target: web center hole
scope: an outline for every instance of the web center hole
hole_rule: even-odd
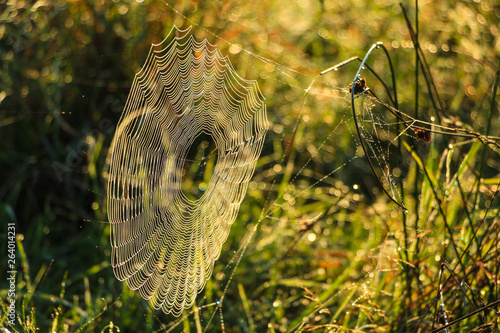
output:
[[[191,146],[189,151],[185,158],[182,170],[182,182],[181,187],[184,194],[191,200],[198,200],[206,191],[210,182],[217,160],[217,149],[215,143],[210,135],[202,133],[195,140]]]

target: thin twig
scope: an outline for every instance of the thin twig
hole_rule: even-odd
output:
[[[486,310],[496,305],[500,304],[500,299],[489,304],[470,313],[462,317],[452,321],[447,324],[440,327],[431,331],[430,333],[437,333],[442,331],[466,319],[476,314]]]
[[[376,71],[371,68],[367,63],[365,66],[376,78],[383,86],[392,104],[399,110],[396,90],[395,79],[393,70],[392,66],[392,62],[391,62],[386,49],[381,42],[376,43],[383,48],[387,55],[389,60],[389,64],[391,69],[391,73],[393,84],[394,98],[392,95],[389,88]],[[356,60],[362,62],[362,58],[355,56],[344,61],[321,72],[320,75],[323,75],[327,73],[332,71],[336,71],[342,67]]]

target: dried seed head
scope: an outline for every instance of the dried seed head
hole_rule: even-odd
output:
[[[354,94],[356,94],[356,95],[364,92],[368,88],[366,84],[366,79],[364,78],[357,78],[354,85]],[[352,88],[352,82],[349,86],[349,89],[351,92]]]
[[[429,130],[421,128],[415,128],[413,129],[418,141],[425,141],[426,143],[430,143],[431,139],[431,133]]]

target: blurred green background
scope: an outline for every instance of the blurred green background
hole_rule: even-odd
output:
[[[319,72],[353,56],[363,57],[372,44],[381,40],[388,49],[395,67],[400,111],[427,120],[437,113],[421,73],[416,86],[415,51],[398,1],[269,0],[265,1],[160,1],[14,1],[0,0],[0,219],[2,226],[15,221],[17,232],[17,322],[8,330],[49,332],[107,331],[112,321],[124,332],[154,332],[163,324],[175,331],[196,331],[199,324],[208,331],[247,332],[314,330],[335,332],[350,329],[369,332],[406,331],[418,326],[425,331],[444,320],[442,312],[434,311],[441,264],[445,261],[452,269],[458,263],[461,270],[443,297],[449,318],[456,319],[482,306],[476,295],[486,304],[498,299],[498,241],[498,201],[492,201],[499,180],[499,151],[465,139],[436,135],[430,145],[407,140],[435,178],[426,178],[419,169],[419,160],[405,149],[389,163],[404,172],[397,180],[404,183],[409,213],[405,215],[382,194],[365,160],[360,158],[349,107],[350,102],[339,88],[347,88],[357,69],[357,62],[319,78]],[[271,128],[255,176],[213,275],[199,299],[200,313],[177,319],[158,312],[158,320],[140,296],[115,280],[110,265],[109,227],[106,215],[106,155],[136,72],[141,68],[152,43],[160,43],[174,25],[185,27],[195,24],[192,33],[217,45],[243,78],[257,80],[266,99]],[[446,109],[441,125],[458,126],[481,134],[499,135],[498,99],[491,97],[500,57],[500,3],[493,1],[419,1],[419,41]],[[484,330],[497,329],[494,312],[469,317],[460,327],[464,331],[492,322]],[[379,51],[369,63],[390,86],[390,75],[386,59]],[[231,260],[242,244],[248,245],[228,285],[235,264]],[[382,85],[366,73],[370,87],[385,101]],[[278,198],[277,204],[258,222],[268,198]],[[0,294],[3,304],[7,304],[7,281],[2,277]],[[415,24],[415,2],[402,4]],[[314,79],[314,91],[326,94],[323,98],[304,93]],[[211,304],[225,295],[221,313]],[[449,247],[451,243],[467,254],[461,258]],[[440,211],[436,195],[446,202],[445,212]],[[0,259],[1,277],[7,271],[6,260]],[[295,202],[279,209],[288,194]],[[6,244],[2,239],[0,255],[7,259]],[[251,53],[273,60],[275,65],[261,61]],[[245,241],[257,223],[259,227],[251,240]],[[293,142],[292,152],[283,152],[287,142]],[[462,278],[472,289],[459,287]],[[464,301],[466,294],[476,301]],[[0,233],[6,238],[6,226]]]

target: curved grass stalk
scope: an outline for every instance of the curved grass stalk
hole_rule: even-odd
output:
[[[408,211],[404,204],[400,203],[387,191],[375,170],[375,167],[369,156],[365,145],[362,136],[359,124],[357,119],[357,115],[355,105],[355,99],[372,90],[368,88],[358,94],[355,94],[356,83],[360,78],[360,71],[366,67],[383,85],[393,105],[398,109],[398,105],[396,85],[396,81],[391,60],[387,50],[381,41],[373,44],[362,61],[359,57],[353,57],[347,60],[325,70],[320,73],[322,75],[334,70],[335,71],[341,67],[355,60],[361,61],[361,63],[350,87],[351,93],[351,102],[354,120],[357,133],[360,139],[360,143],[371,170],[377,180],[379,185],[388,198],[404,210],[404,211]],[[394,98],[390,91],[390,90],[386,84],[374,70],[365,63],[374,49],[377,49],[381,47],[384,51],[388,60],[391,72],[393,86]],[[397,115],[398,119],[406,123],[406,121]]]
[[[388,53],[388,51],[385,47],[382,42],[377,42],[375,46],[382,47],[388,59],[389,65],[390,66],[392,82],[393,85],[394,97],[391,93],[389,88],[383,79],[379,76],[377,72],[371,68],[366,62],[364,65],[376,78],[383,86],[392,104],[399,110],[397,95],[396,82],[392,62]],[[356,60],[357,60],[363,63],[363,61],[359,56],[355,56],[325,70],[320,73],[321,76],[331,71],[336,71],[340,68]]]
[[[403,203],[399,203],[387,190],[378,176],[375,170],[373,163],[370,158],[364,142],[362,136],[356,113],[355,100],[359,95],[355,97],[355,88],[357,80],[360,78],[360,72],[365,66],[366,61],[374,49],[378,49],[381,45],[385,51],[391,65],[391,74],[392,74],[394,89],[395,87],[395,79],[392,68],[392,64],[389,56],[386,49],[381,42],[376,42],[378,43],[373,44],[365,56],[360,65],[351,85],[351,103],[355,125],[358,136],[360,139],[360,144],[362,148],[370,167],[371,171],[375,176],[379,185],[388,198],[400,207],[406,212],[407,210]],[[396,97],[394,101],[397,101]]]

